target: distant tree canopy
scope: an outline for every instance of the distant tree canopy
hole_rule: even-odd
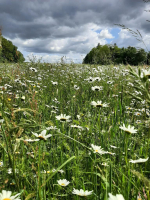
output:
[[[129,46],[128,48],[119,48],[116,44],[116,43],[113,45],[103,45],[103,46],[98,43],[97,47],[94,47],[86,56],[83,60],[83,64],[99,64],[103,65],[114,64],[126,64],[135,65],[146,64],[150,64],[150,52],[146,53],[144,49],[137,49],[134,47]]]
[[[25,61],[25,60],[22,53],[19,51],[18,51],[16,46],[14,46],[12,42],[8,40],[1,36],[1,46],[0,61],[3,62],[7,61],[9,62],[13,62],[18,63],[16,62],[21,62]]]

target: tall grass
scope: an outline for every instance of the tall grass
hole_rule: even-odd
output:
[[[0,189],[14,192],[14,194],[21,193],[21,198],[26,200],[31,199],[37,200],[56,199],[70,200],[71,199],[85,199],[104,200],[108,199],[108,193],[117,194],[122,194],[126,200],[135,200],[140,192],[142,199],[150,199],[149,195],[150,185],[150,161],[135,164],[128,161],[149,157],[150,150],[149,107],[148,93],[150,84],[148,79],[143,73],[143,77],[135,69],[124,66],[93,66],[61,63],[59,64],[46,64],[34,63],[10,65],[1,65],[0,86],[0,154],[1,163]],[[46,140],[41,140],[33,142],[27,141],[27,139],[38,139],[33,133],[40,134],[43,130],[47,130],[46,135],[50,134],[53,135]],[[134,126],[138,130],[136,134],[128,134],[119,128],[122,124]],[[72,194],[73,188],[93,191],[91,195],[83,197],[78,195]],[[106,153],[104,154],[95,153],[90,144],[101,146]],[[106,103],[109,107],[94,107],[91,103],[92,101]],[[61,114],[65,114],[70,117],[69,121],[61,121],[55,118]],[[70,182],[67,186],[60,186],[57,181],[64,178]],[[92,91],[91,86],[102,86],[100,91]],[[96,81],[93,77],[99,77]]]

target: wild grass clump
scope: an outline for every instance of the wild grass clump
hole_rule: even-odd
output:
[[[60,63],[56,64],[45,64],[32,62],[27,64],[15,65],[1,65],[0,88],[0,167],[1,171],[0,182],[0,191],[4,198],[11,199],[1,190],[12,191],[13,195],[17,194],[16,199],[34,200],[61,199],[65,200],[76,199],[91,199],[100,200],[115,199],[117,194],[121,195],[127,200],[144,199],[150,199],[149,193],[150,163],[149,159],[150,147],[150,119],[149,104],[150,102],[149,91],[150,86],[148,72],[149,68],[140,67],[139,71],[131,67],[123,66],[95,66]]]

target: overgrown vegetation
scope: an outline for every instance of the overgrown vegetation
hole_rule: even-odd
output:
[[[26,200],[30,199],[34,200],[61,199],[65,200],[76,199],[82,199],[107,200],[110,193],[114,195],[119,194],[123,195],[125,200],[143,199],[150,199],[149,190],[150,192],[150,162],[149,158],[150,148],[150,130],[149,109],[150,103],[149,90],[150,86],[149,77],[149,70],[146,66],[140,67],[139,71],[133,68],[128,68],[125,66],[112,65],[108,66],[95,66],[59,63],[61,64],[44,64],[31,62],[27,64],[0,65],[1,69],[0,86],[0,165],[1,172],[0,181],[1,190],[12,191],[14,195],[21,192],[20,198]],[[79,190],[83,188],[83,191],[74,190],[74,188]]]

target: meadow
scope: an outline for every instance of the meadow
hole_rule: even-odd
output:
[[[150,161],[149,157],[150,151],[150,93],[149,95],[150,84],[149,79],[150,71],[148,66],[143,66],[135,67],[120,65],[99,66],[95,65],[67,64],[62,62],[54,64],[49,64],[37,62],[20,64],[0,64],[0,172],[0,200],[49,200],[78,200],[82,199],[95,200],[116,200],[150,200]],[[10,195],[16,195],[14,198]]]

